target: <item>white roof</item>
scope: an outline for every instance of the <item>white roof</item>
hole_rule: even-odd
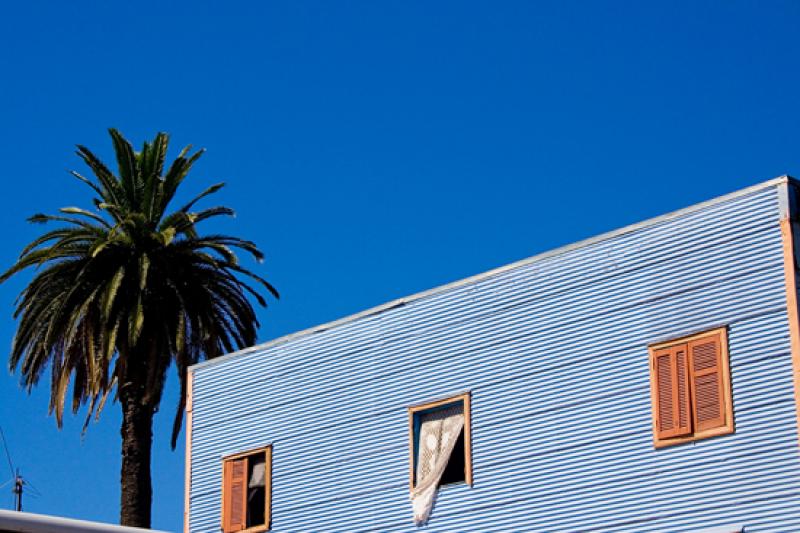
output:
[[[79,520],[53,516],[5,510],[0,510],[0,531],[18,533],[142,533],[146,531],[153,533],[167,533],[152,530]]]

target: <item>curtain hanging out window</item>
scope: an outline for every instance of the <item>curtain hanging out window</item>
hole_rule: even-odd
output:
[[[464,427],[464,417],[463,402],[419,414],[420,423],[416,462],[416,479],[415,484],[411,492],[414,520],[417,524],[425,523],[430,514],[442,474],[447,466],[456,443]]]

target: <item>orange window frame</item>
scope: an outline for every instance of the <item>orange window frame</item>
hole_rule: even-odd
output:
[[[466,392],[457,395],[433,401],[412,405],[407,408],[408,414],[409,440],[409,486],[412,491],[414,487],[415,469],[415,434],[414,436],[415,427],[414,418],[416,414],[439,407],[459,402],[463,402],[464,422],[464,449],[465,471],[465,481],[469,487],[473,485],[472,447],[471,414],[471,392]]]
[[[223,474],[222,478],[221,519],[221,529],[224,533],[228,533],[234,530],[226,530],[225,526],[227,522],[226,509],[226,491],[225,464],[231,461],[263,453],[265,454],[265,523],[261,525],[255,526],[248,528],[237,530],[242,533],[259,533],[271,530],[272,508],[271,509],[272,500],[272,445],[268,445],[263,447],[250,450],[223,457],[222,462],[222,470]]]
[[[734,433],[735,427],[733,409],[729,351],[728,342],[727,327],[721,327],[666,341],[649,345],[649,361],[653,442],[655,448],[662,448],[712,437]],[[692,424],[692,433],[684,436],[667,438],[660,438],[658,428],[658,391],[656,382],[655,353],[681,345],[688,345],[692,342],[714,335],[719,335],[720,357],[720,378],[722,385],[722,394],[721,403],[724,410],[724,422],[719,426],[703,430],[697,430]],[[696,415],[695,406],[692,402],[690,406],[690,417],[694,420]]]

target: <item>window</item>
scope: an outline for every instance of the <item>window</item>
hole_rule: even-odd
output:
[[[704,438],[732,433],[734,429],[727,338],[725,327],[702,333],[650,346],[651,391],[654,443],[657,448]]]
[[[414,510],[414,519],[418,524],[426,522],[430,514],[436,492],[441,485],[459,483],[472,484],[470,399],[469,392],[461,395],[434,402],[413,406],[408,409],[409,421],[410,487]]]
[[[252,533],[270,530],[271,512],[271,489],[272,447],[265,448],[231,456],[223,460],[222,524],[223,533],[244,531]]]

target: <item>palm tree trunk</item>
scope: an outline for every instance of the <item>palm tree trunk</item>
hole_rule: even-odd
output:
[[[119,392],[123,413],[123,419],[121,428],[122,448],[120,524],[127,526],[149,528],[151,524],[152,487],[150,466],[151,462],[153,408],[142,402],[142,398],[134,392],[142,389],[135,387],[125,387]]]

